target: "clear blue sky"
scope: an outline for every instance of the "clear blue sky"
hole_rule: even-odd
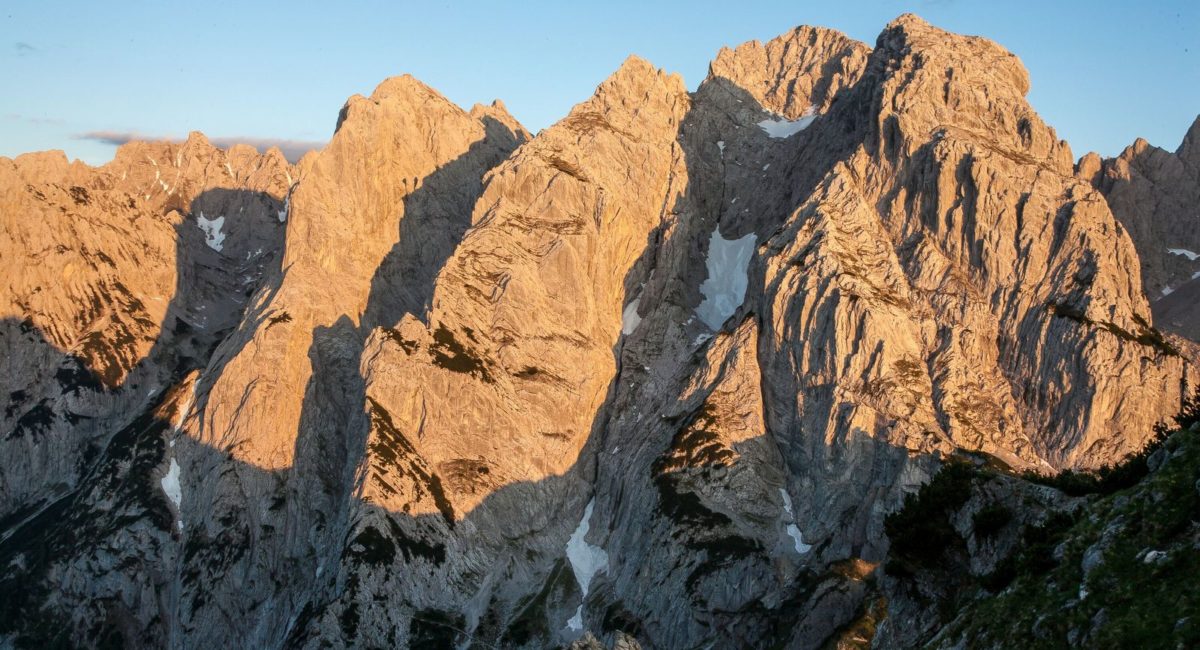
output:
[[[93,164],[109,160],[115,147],[78,136],[101,131],[179,137],[194,129],[216,138],[322,141],[329,138],[342,102],[353,93],[367,94],[384,78],[408,71],[464,107],[498,98],[532,131],[550,125],[583,99],[632,52],[681,75],[692,89],[702,80],[709,60],[722,45],[768,39],[801,23],[835,28],[872,45],[887,21],[910,10],[945,29],[993,38],[1021,57],[1032,74],[1031,103],[1071,144],[1077,156],[1090,149],[1112,156],[1139,136],[1173,151],[1200,110],[1200,0],[1134,2],[993,0],[713,2],[679,3],[536,1],[509,4],[474,2],[313,2],[196,2],[5,0],[0,20],[0,156],[56,147]]]

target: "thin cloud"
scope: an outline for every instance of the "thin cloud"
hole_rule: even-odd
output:
[[[29,124],[42,125],[61,125],[65,123],[63,119],[27,116],[15,113],[7,113],[4,117],[9,120],[21,121]]]
[[[290,139],[251,137],[209,137],[209,141],[215,146],[226,149],[236,144],[245,144],[253,147],[261,153],[273,147],[278,147],[286,159],[292,162],[298,161],[306,152],[322,148],[326,143],[322,141],[311,141]],[[115,146],[119,146],[132,141],[162,141],[181,142],[184,138],[147,135],[132,131],[93,131],[72,136],[74,139],[92,141]]]
[[[37,52],[39,49],[30,44],[25,42],[15,42],[14,47],[18,56],[25,56]]]
[[[271,138],[239,137],[214,137],[209,139],[213,145],[223,148],[228,148],[236,144],[245,144],[253,147],[262,153],[273,147],[278,147],[288,161],[296,163],[307,151],[318,150],[324,147],[327,142]]]
[[[132,141],[160,141],[167,140],[175,142],[180,141],[178,138],[173,138],[148,135],[130,131],[92,131],[84,133],[72,135],[72,139],[92,141],[115,146],[119,146]]]

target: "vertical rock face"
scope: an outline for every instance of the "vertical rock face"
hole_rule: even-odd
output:
[[[269,293],[263,295],[239,333],[216,353],[219,360],[231,346],[241,350],[230,358],[208,394],[199,396],[206,409],[197,433],[201,440],[216,447],[233,446],[237,459],[265,468],[287,468],[294,462],[307,385],[320,362],[311,357],[326,352],[344,357],[328,362],[346,364],[355,372],[361,339],[340,351],[335,341],[371,320],[397,320],[404,309],[423,309],[421,289],[460,237],[484,172],[514,148],[522,133],[501,109],[479,109],[472,116],[409,76],[383,82],[370,97],[352,96],[340,114],[337,132],[328,147],[305,162],[302,172],[305,179],[291,196],[287,216],[289,223],[281,274]]]
[[[1159,333],[1144,295],[1133,226],[1118,223],[1117,163],[1074,169],[1069,149],[1027,104],[1028,75],[1016,57],[985,39],[955,36],[906,15],[886,27],[874,50],[830,30],[802,27],[773,40],[720,51],[699,90],[633,57],[560,122],[531,138],[499,103],[464,111],[409,76],[347,101],[330,145],[290,168],[277,154],[214,150],[196,134],[183,145],[130,145],[97,171],[43,153],[0,162],[6,284],[4,458],[0,506],[0,592],[23,594],[0,603],[0,636],[15,643],[277,647],[540,647],[608,641],[622,647],[819,646],[865,607],[866,578],[887,552],[882,520],[951,454],[984,453],[1018,469],[1096,468],[1138,448],[1195,384],[1194,347]],[[1196,168],[1188,139],[1175,157],[1145,169]]]
[[[1077,175],[1103,193],[1113,213],[1128,232],[1138,251],[1142,280],[1153,310],[1161,326],[1194,340],[1200,339],[1200,332],[1196,328],[1196,294],[1200,287],[1195,281],[1200,275],[1200,230],[1195,225],[1200,197],[1200,117],[1193,124],[1176,152],[1172,153],[1150,145],[1140,138],[1114,159],[1102,160],[1095,154],[1084,156],[1077,165]]]
[[[115,408],[135,408],[149,394],[161,391],[173,368],[205,357],[207,347],[224,336],[267,267],[278,260],[282,230],[275,217],[287,192],[290,167],[277,150],[261,156],[247,147],[221,152],[196,132],[184,144],[134,143],[121,147],[113,162],[98,169],[67,161],[60,152],[30,155],[0,162],[3,219],[0,244],[5,259],[4,325],[8,366],[0,382],[6,397],[4,443],[28,459],[5,470],[0,489],[5,501],[15,504],[39,497],[35,485],[72,484],[74,455],[54,446],[59,442],[72,449],[86,443],[75,435],[85,422],[110,416]],[[57,443],[43,444],[47,436]]]
[[[398,643],[414,643],[430,616],[458,617],[484,638],[539,645],[559,636],[558,628],[545,631],[547,611],[523,614],[532,581],[548,580],[547,589],[572,587],[561,555],[585,493],[587,469],[577,465],[616,369],[611,350],[620,336],[629,269],[642,257],[653,230],[663,221],[663,193],[677,169],[680,153],[673,139],[690,101],[681,81],[633,57],[566,118],[540,134],[492,172],[471,216],[471,227],[439,274],[428,314],[408,313],[395,325],[374,330],[361,364],[372,421],[362,471],[364,507],[358,509],[353,534],[359,549],[342,565],[348,590],[310,630],[312,642],[341,638],[329,625],[350,610],[374,622],[361,628],[362,639],[399,628]],[[366,551],[369,539],[399,551],[396,563],[374,564]],[[553,604],[551,623],[561,629],[576,603]],[[370,592],[381,585],[407,607],[373,599]],[[505,627],[523,615],[534,629]]]
[[[495,170],[474,209],[471,229],[447,261],[434,290],[427,325],[415,314],[404,319],[394,331],[379,331],[379,351],[365,365],[369,396],[393,413],[401,427],[424,439],[420,446],[427,460],[457,476],[460,463],[486,478],[480,487],[469,473],[446,486],[458,512],[473,510],[494,487],[565,473],[578,458],[615,371],[612,349],[620,336],[623,305],[632,298],[625,281],[663,217],[663,189],[669,185],[680,153],[673,139],[690,101],[680,78],[657,71],[644,61],[631,58],[585,102]]]
[[[725,79],[749,95],[765,109],[793,121],[807,114],[825,112],[840,90],[857,82],[863,73],[870,48],[833,30],[802,26],[763,45],[757,41],[748,42],[733,49],[723,48],[710,65],[709,79]]]
[[[244,588],[234,576],[238,571],[255,577],[263,606],[238,612],[246,626],[269,621],[254,637],[265,645],[283,643],[293,632],[301,638],[309,617],[331,597],[356,490],[356,469],[363,461],[368,423],[388,416],[375,410],[368,415],[359,358],[372,326],[393,324],[406,313],[425,315],[435,274],[461,238],[488,169],[502,161],[526,135],[499,104],[466,112],[409,76],[383,82],[369,98],[352,97],[342,110],[332,142],[303,166],[303,179],[291,196],[285,254],[279,278],[259,298],[238,329],[216,352],[197,387],[197,409],[185,429],[201,445],[188,466],[197,475],[203,493],[212,493],[225,508],[254,510],[273,500],[276,509],[236,519],[254,524],[239,532],[238,545],[270,547],[265,553],[221,558],[225,567],[207,567],[203,579],[182,585],[200,611],[190,612],[189,637],[219,643],[226,631],[208,625],[225,607],[212,593],[233,594]],[[188,542],[219,554],[227,524],[201,501],[194,517],[205,523]],[[226,449],[230,459],[212,459],[206,448]],[[278,563],[294,568],[281,576]]]
[[[799,298],[833,301],[824,313],[851,326],[834,327],[840,337],[866,331],[845,343],[862,350],[864,367],[846,369],[869,384],[913,370],[909,385],[932,381],[927,403],[940,426],[928,428],[893,404],[881,411],[901,420],[890,435],[903,448],[937,448],[940,428],[954,445],[1056,466],[1095,466],[1138,447],[1148,434],[1140,424],[1178,407],[1185,364],[1171,346],[1159,342],[1136,276],[1128,273],[1137,256],[1099,195],[1073,179],[1069,149],[1038,119],[1023,98],[1028,85],[1025,71],[1014,56],[987,40],[949,35],[907,15],[893,23],[881,36],[862,82],[848,94],[845,111],[867,111],[862,145],[836,165],[787,224],[800,232],[779,242],[788,262],[837,264],[836,291],[796,292]],[[1173,385],[1167,394],[1150,390],[1130,399],[1127,380],[1138,375],[1149,385]],[[800,260],[805,225],[814,233],[813,253]],[[856,410],[873,401],[865,394],[853,400]],[[1122,380],[1111,383],[1102,367],[1116,371]],[[853,385],[848,376],[835,383],[843,390]],[[826,273],[805,273],[805,283]],[[838,222],[821,228],[821,216]],[[870,336],[871,327],[889,331]]]
[[[175,384],[206,363],[214,346],[230,334],[250,297],[279,263],[284,227],[279,218],[296,172],[276,150],[261,156],[247,146],[221,151],[195,132],[183,144],[133,143],[120,148],[114,161],[98,169],[67,161],[60,152],[0,160],[0,244],[5,268],[2,393],[8,400],[2,417],[0,498],[4,518],[3,633],[20,644],[125,642],[157,645],[167,640],[160,620],[170,594],[160,575],[171,565],[179,491],[193,486],[164,461],[167,431],[187,407],[188,394]],[[105,633],[120,628],[122,637]]]

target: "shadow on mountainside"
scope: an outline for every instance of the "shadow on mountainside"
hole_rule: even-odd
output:
[[[118,282],[116,291],[102,284],[96,287],[90,317],[110,320],[109,336],[87,335],[77,351],[62,351],[46,339],[32,318],[0,320],[0,345],[5,351],[7,374],[23,359],[37,359],[33,376],[8,379],[26,382],[27,388],[10,392],[0,438],[5,454],[5,474],[30,473],[40,467],[56,470],[30,480],[41,483],[16,501],[0,504],[0,634],[9,635],[16,647],[127,646],[165,646],[167,610],[154,612],[155,624],[141,619],[136,605],[121,597],[123,586],[149,593],[161,593],[167,583],[151,562],[173,558],[175,513],[158,482],[170,432],[190,404],[191,394],[179,386],[186,376],[207,366],[218,374],[225,359],[212,353],[245,315],[247,302],[257,293],[277,290],[284,231],[276,216],[283,207],[282,199],[260,192],[211,188],[193,198],[186,218],[176,226],[176,286],[148,353],[130,364],[124,351],[150,322],[143,304]],[[229,216],[223,229],[223,256],[208,246],[194,215]],[[82,576],[91,583],[66,589],[62,581]],[[105,574],[117,571],[129,582],[124,586]],[[112,265],[101,250],[93,253]],[[144,535],[131,537],[140,524]],[[166,209],[184,209],[177,201]]]
[[[425,178],[407,199],[398,242],[375,275],[363,323],[357,327],[346,317],[314,331],[309,356],[316,369],[306,390],[292,469],[274,473],[235,461],[228,453],[184,438],[175,442],[195,456],[187,465],[242,477],[242,483],[279,485],[271,503],[247,503],[261,512],[210,512],[203,522],[181,522],[161,483],[172,424],[187,408],[185,390],[162,390],[152,399],[132,400],[124,416],[95,429],[104,443],[74,489],[19,511],[6,509],[0,549],[0,618],[17,645],[110,644],[127,647],[189,642],[171,634],[196,632],[197,611],[232,605],[204,600],[216,583],[254,576],[273,583],[278,611],[270,614],[295,646],[317,638],[333,606],[344,642],[369,645],[387,640],[359,638],[356,628],[370,608],[396,609],[396,603],[375,600],[357,576],[362,566],[413,576],[412,588],[436,584],[455,538],[476,527],[463,520],[524,529],[527,523],[504,520],[512,499],[544,498],[561,549],[585,499],[570,493],[576,474],[597,475],[596,483],[626,484],[613,502],[598,502],[592,529],[612,530],[623,520],[647,523],[644,537],[610,541],[612,558],[643,557],[645,548],[683,542],[692,555],[683,565],[666,567],[680,589],[694,576],[746,571],[746,562],[765,568],[772,560],[755,544],[731,551],[708,545],[714,539],[743,536],[692,492],[674,493],[677,503],[632,503],[620,494],[659,494],[651,467],[681,429],[695,422],[697,412],[676,413],[670,421],[655,419],[638,451],[627,458],[606,453],[615,400],[626,391],[638,402],[651,390],[626,350],[659,344],[632,336],[617,344],[618,367],[579,458],[566,475],[498,487],[474,509],[448,521],[444,514],[412,516],[383,510],[355,499],[368,428],[386,426],[386,412],[372,416],[359,366],[363,343],[374,326],[391,326],[404,314],[426,315],[439,271],[468,228],[473,205],[481,192],[483,171],[501,161],[468,154]],[[831,158],[804,153],[834,147],[840,139],[816,129],[776,147],[781,162],[771,175],[788,189],[750,223],[725,210],[725,170],[712,167],[710,149],[721,132],[703,116],[687,116],[682,143],[691,182],[673,209],[686,233],[667,238],[656,228],[626,281],[625,304],[671,247],[695,247],[718,223],[727,239],[754,231],[763,242],[826,172],[801,161]],[[534,646],[554,640],[576,604],[548,602],[548,596],[579,598],[559,553],[520,557],[536,545],[509,539],[502,528],[499,541],[514,547],[492,549],[507,562],[527,562],[528,592],[543,595],[521,602],[502,599],[485,603],[475,630],[466,630],[459,611],[412,604],[411,647],[449,647],[456,642]],[[189,220],[180,229],[180,283],[155,347],[140,366],[162,366],[160,385],[170,387],[202,367],[201,384],[210,386],[237,350],[225,348],[239,319],[222,320],[211,334],[196,320],[223,285],[202,278],[221,266],[202,246],[193,252],[198,231]],[[692,624],[738,648],[789,637],[785,618],[803,611],[814,584],[800,580],[780,588],[781,606],[759,600],[724,612],[694,594],[677,594]],[[589,628],[608,634],[623,630],[654,646],[678,637],[623,607],[615,579],[599,576],[585,606]],[[342,564],[349,572],[329,571],[322,580],[316,558],[290,557],[282,567],[255,556],[284,534],[310,536],[311,553]],[[700,300],[697,286],[663,277],[647,288],[647,305],[657,296],[690,309]],[[279,288],[282,241],[264,270],[260,291],[269,294]],[[78,594],[56,592],[69,567],[93,581]],[[663,396],[676,395],[697,363],[680,361]],[[238,312],[242,328],[257,329],[264,317],[259,311]],[[691,250],[689,276],[704,278],[702,250]],[[158,594],[157,605],[146,610],[127,594]],[[796,432],[763,431],[785,450]],[[748,93],[716,79],[742,101],[757,107]],[[515,138],[492,122],[487,138]],[[355,529],[351,516],[383,527]],[[761,268],[751,266],[752,287],[761,286]],[[784,454],[793,471],[806,455]],[[427,489],[444,493],[437,476],[433,471]],[[245,613],[262,604],[232,604]],[[270,302],[260,294],[250,311]],[[746,309],[733,318],[758,318]],[[182,501],[216,497],[211,491]],[[693,530],[701,519],[710,530]],[[751,305],[762,290],[751,289]],[[210,532],[205,523],[223,524]]]
[[[487,548],[495,565],[521,565],[527,597],[518,598],[490,586],[491,596],[473,604],[444,601],[435,606],[406,603],[413,611],[409,630],[411,647],[545,646],[558,640],[581,594],[562,564],[566,538],[588,498],[574,487],[589,476],[614,485],[615,501],[597,501],[592,530],[639,529],[638,539],[603,540],[613,561],[639,557],[673,580],[665,599],[680,605],[677,621],[691,628],[686,635],[662,627],[663,621],[643,623],[635,605],[621,605],[642,583],[623,584],[599,575],[585,605],[589,629],[608,636],[622,630],[655,647],[704,636],[740,648],[787,641],[793,632],[789,622],[826,604],[821,616],[801,618],[807,638],[824,639],[853,615],[865,593],[860,581],[812,568],[784,585],[731,611],[694,591],[697,581],[728,572],[731,586],[750,563],[769,573],[773,560],[761,544],[690,490],[663,492],[656,484],[655,462],[672,447],[681,430],[697,422],[702,398],[689,406],[672,403],[695,366],[696,359],[682,360],[666,380],[672,388],[650,387],[636,356],[625,348],[679,347],[674,343],[640,339],[635,335],[617,343],[618,368],[578,459],[563,475],[494,487],[476,508],[447,520],[446,513],[414,516],[356,502],[354,520],[346,522],[346,548],[340,560],[344,571],[322,592],[335,597],[309,603],[289,634],[289,645],[301,647],[332,635],[350,643],[394,643],[394,629],[381,639],[361,621],[387,620],[396,603],[372,597],[369,586],[383,579],[407,580],[407,593],[444,593],[443,584],[463,578],[464,568],[447,559],[449,548]],[[641,281],[648,282],[642,305],[668,300],[689,310],[699,302],[698,284],[667,275],[652,279],[651,273],[665,258],[664,247],[701,247],[718,222],[726,239],[754,232],[764,241],[831,168],[850,152],[843,132],[855,122],[841,111],[827,117],[835,126],[773,146],[779,162],[770,176],[787,191],[759,199],[760,214],[749,220],[725,210],[727,174],[741,174],[734,165],[711,166],[713,149],[720,135],[715,115],[688,115],[680,129],[689,184],[669,214],[679,215],[679,232],[665,236],[665,225],[651,232],[645,248],[625,280],[625,305],[636,297]],[[423,476],[423,489],[452,503],[456,496],[446,480],[420,460],[410,433],[397,430],[380,404],[366,405],[373,437],[391,442],[391,470]],[[609,428],[619,396],[628,392],[639,406],[652,390],[667,396],[670,420],[653,419],[641,433],[640,447],[618,456],[607,452],[620,442]],[[507,520],[505,513],[522,511],[513,504],[535,497],[548,516],[537,533],[558,539],[552,546],[529,540],[530,522]],[[644,549],[682,544],[693,554],[681,564],[656,564]],[[872,498],[851,514],[845,525],[859,542],[848,551],[860,553]],[[365,323],[388,324],[428,302],[398,300],[386,316],[364,319]],[[813,591],[818,585],[840,585],[851,592],[833,613],[826,597]],[[672,253],[688,260],[687,277],[704,279],[703,249]],[[751,108],[759,106],[748,93],[719,79],[707,92],[726,92]],[[907,457],[907,452],[862,434],[854,444],[879,447],[878,455]],[[337,389],[336,381],[327,390],[309,390],[304,412],[325,412],[320,395]],[[808,446],[789,431],[764,431],[761,437],[782,439],[771,444]],[[811,452],[797,450],[786,458],[792,471],[803,474]],[[297,444],[297,468],[307,445],[313,463],[329,454],[306,442]],[[389,259],[375,279],[383,287],[402,262]],[[494,548],[498,540],[473,537],[485,526],[508,547]],[[341,323],[314,333],[315,342],[350,324]],[[424,229],[416,214],[406,211],[405,222]],[[660,495],[657,501],[633,503],[638,494]],[[754,268],[752,284],[761,285],[762,268]],[[364,396],[354,393],[347,405],[361,404]],[[747,309],[732,318],[758,318]],[[828,413],[835,405],[831,398],[821,403]],[[801,161],[825,160],[820,169]],[[822,566],[847,556],[821,559]],[[376,307],[374,290],[368,313]],[[361,381],[349,380],[357,392]]]
[[[493,117],[485,117],[481,120],[485,133],[484,137],[471,145],[468,151],[423,179],[412,181],[415,188],[404,199],[404,216],[400,221],[397,241],[375,272],[362,326],[367,333],[376,326],[391,327],[407,312],[426,322],[438,274],[471,225],[473,209],[484,188],[484,176],[501,162],[525,140]]]
[[[763,369],[778,351],[763,327],[765,270],[760,256],[751,261],[746,302],[726,320],[726,331],[749,322],[757,326],[755,369],[762,394],[764,431],[729,448],[707,434],[704,407],[717,382],[679,400],[713,344],[693,344],[664,323],[685,318],[699,302],[710,232],[731,239],[754,233],[761,250],[818,183],[864,139],[887,148],[890,136],[870,131],[870,89],[850,89],[807,130],[780,142],[753,132],[734,138],[735,123],[718,106],[695,105],[679,127],[688,183],[627,274],[622,307],[639,298],[646,321],[616,344],[616,370],[575,463],[562,475],[493,487],[475,509],[454,512],[455,489],[420,457],[411,431],[398,431],[386,410],[368,398],[361,365],[364,342],[375,327],[390,327],[408,312],[426,320],[439,272],[466,233],[487,170],[502,160],[487,149],[473,150],[418,182],[406,200],[397,243],[376,272],[361,324],[347,315],[314,330],[308,356],[315,370],[305,390],[292,468],[273,472],[235,460],[230,451],[171,436],[174,422],[189,408],[185,377],[202,368],[200,396],[238,350],[227,348],[233,326],[256,330],[265,316],[233,299],[228,321],[197,323],[227,284],[200,278],[229,272],[201,247],[191,252],[199,232],[189,220],[180,230],[180,260],[188,260],[157,344],[135,371],[157,376],[158,394],[128,401],[118,417],[86,425],[102,443],[84,463],[79,481],[37,503],[5,504],[0,523],[0,629],[17,647],[204,645],[209,638],[307,648],[331,637],[351,646],[395,646],[406,633],[411,648],[542,647],[557,643],[581,599],[585,627],[609,638],[626,632],[652,648],[713,643],[721,647],[818,646],[857,616],[867,593],[864,576],[838,567],[845,560],[879,561],[882,551],[871,531],[895,497],[895,467],[936,465],[855,428],[843,439],[826,441],[824,431],[804,429],[785,414],[805,410],[809,422],[834,422],[843,417],[832,386],[815,387],[801,408],[792,385],[776,385]],[[836,503],[835,530],[814,538],[810,555],[783,558],[772,551],[777,524],[745,525],[712,503],[712,493],[734,491],[726,480],[739,465],[738,454],[758,445],[778,450],[785,489],[796,495],[800,513]],[[383,509],[360,498],[369,435],[387,441],[386,469],[412,474],[439,507],[436,513],[415,515]],[[583,598],[562,552],[589,496],[595,500],[589,538],[605,548],[610,563]],[[34,327],[12,319],[0,323],[4,346],[70,366],[73,357],[56,351]],[[177,456],[204,476],[177,505],[166,489]],[[749,93],[725,79],[703,84],[694,97],[722,93],[751,112],[764,113]],[[279,253],[265,264],[256,311],[280,285]],[[512,517],[514,502],[535,500],[541,507],[536,522]],[[839,495],[836,476],[864,476],[862,494]],[[728,196],[754,174],[754,186],[779,190],[748,197]],[[486,139],[517,142],[499,123],[488,123]],[[661,462],[671,452],[695,460],[676,468]],[[398,585],[412,600],[399,602],[380,584]],[[454,583],[472,589],[471,597],[455,602]],[[833,321],[836,304],[808,318]],[[219,602],[213,595],[244,594],[244,602]],[[409,629],[368,627],[396,619]],[[522,593],[503,593],[504,584],[522,584]],[[87,374],[76,380],[80,390],[91,390]],[[591,482],[593,495],[579,494],[579,485]]]
[[[375,327],[390,327],[410,313],[426,321],[437,275],[468,229],[474,205],[484,190],[484,174],[504,160],[524,140],[494,118],[484,117],[484,137],[470,146],[469,150],[423,179],[412,179],[414,189],[405,196],[397,242],[381,262],[372,279],[370,293],[360,324],[356,327],[348,314],[340,317],[333,325],[314,328],[309,355],[314,371],[305,390],[294,452],[294,465],[289,474],[289,495],[301,495],[307,504],[321,504],[314,510],[335,515],[332,521],[313,522],[324,537],[317,552],[339,563],[341,550],[348,544],[355,494],[359,491],[369,425],[365,381],[360,369],[364,344]],[[332,598],[338,586],[331,583],[323,592],[320,586],[303,606],[305,612],[317,611],[322,599]],[[305,621],[297,619],[294,612],[282,630],[292,644]],[[330,571],[325,580],[337,579],[338,571]],[[310,579],[320,583],[321,577],[315,574]]]

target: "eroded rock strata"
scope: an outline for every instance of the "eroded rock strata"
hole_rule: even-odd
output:
[[[1164,313],[1144,295],[1191,280],[1178,248],[1200,250],[1180,216],[1196,193],[1196,127],[1175,155],[1137,144],[1114,161],[1079,161],[1025,100],[1030,78],[1015,56],[986,39],[949,34],[907,14],[886,27],[873,48],[826,29],[801,27],[770,41],[720,51],[698,90],[633,56],[562,120],[533,137],[498,102],[464,111],[412,77],[393,78],[342,108],[330,145],[291,166],[276,152],[215,148],[196,133],[183,144],[128,144],[99,169],[45,153],[0,160],[0,244],[5,266],[0,509],[0,637],[6,645],[217,647],[818,647],[878,606],[871,581],[889,556],[885,520],[950,457],[970,453],[1021,472],[1100,468],[1140,449],[1196,388],[1195,344],[1155,328]],[[895,632],[877,638],[885,648],[905,645]],[[1143,195],[1163,197],[1148,217]]]

